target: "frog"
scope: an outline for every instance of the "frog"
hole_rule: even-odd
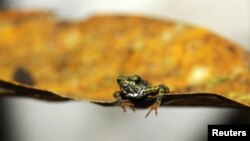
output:
[[[169,88],[165,85],[161,84],[155,86],[143,79],[138,75],[119,75],[117,78],[117,82],[121,90],[114,92],[113,96],[117,101],[118,105],[122,108],[124,112],[126,112],[126,108],[128,108],[135,112],[135,107],[134,102],[142,102],[147,99],[149,98],[154,100],[153,104],[149,106],[149,110],[145,116],[147,118],[153,110],[155,113],[156,117],[158,114],[157,110],[161,104],[163,95],[167,94],[171,93],[170,92]]]

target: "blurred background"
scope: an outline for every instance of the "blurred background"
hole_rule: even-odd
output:
[[[67,141],[78,140],[111,141],[115,140],[124,141],[153,140],[184,141],[198,141],[207,139],[207,124],[214,124],[243,123],[250,123],[250,116],[249,111],[222,108],[218,109],[214,108],[183,108],[167,107],[159,109],[159,116],[157,117],[152,114],[149,118],[145,119],[144,116],[148,110],[138,110],[136,114],[130,111],[124,114],[119,107],[111,108],[103,107],[85,102],[70,102],[52,103],[30,99],[18,98],[5,98],[0,100],[0,128],[1,130],[0,135],[1,141],[7,140],[16,141]],[[113,0],[73,0],[0,0],[0,9],[41,10],[53,10],[62,20],[82,20],[99,13],[103,14],[107,13],[118,14],[132,14],[165,19],[171,19],[188,22],[197,25],[202,26],[246,48],[250,49],[250,1],[246,0],[191,0],[187,1],[181,0],[129,0],[125,1]]]

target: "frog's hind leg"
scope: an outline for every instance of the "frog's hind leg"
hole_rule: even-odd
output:
[[[136,111],[134,107],[134,105],[131,101],[126,99],[122,99],[121,94],[121,93],[122,92],[118,91],[114,93],[114,97],[117,99],[118,105],[122,108],[124,112],[126,112],[126,108],[128,108],[132,110],[134,113]]]
[[[162,98],[163,94],[159,93],[159,95],[157,95],[157,99],[156,99],[155,103],[153,103],[150,107],[149,105],[149,110],[145,117],[146,119],[152,111],[156,111],[155,112],[156,117],[158,115],[158,111],[157,110],[161,103]]]
[[[156,111],[155,112],[156,117],[158,115],[158,111],[157,110],[161,103],[163,95],[166,93],[169,93],[169,88],[164,85],[159,85],[159,92],[156,96],[156,100],[155,103],[153,103],[150,107],[149,105],[149,110],[145,117],[146,119],[152,111]]]

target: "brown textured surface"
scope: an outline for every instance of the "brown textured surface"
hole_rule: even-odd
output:
[[[102,102],[111,102],[115,100],[112,95],[118,88],[116,81],[116,77],[120,74],[138,74],[153,84],[158,84],[162,83],[168,85],[173,92],[206,92],[217,93],[231,99],[246,105],[250,106],[250,94],[249,53],[237,45],[222,38],[202,28],[179,22],[138,17],[139,16],[99,16],[93,17],[85,21],[73,22],[64,22],[56,20],[51,14],[46,13],[33,12],[33,14],[16,12],[0,12],[0,79],[5,81],[12,82],[16,81],[23,82],[19,75],[23,74],[29,78],[36,88],[48,90],[56,93],[61,96],[73,99]]]

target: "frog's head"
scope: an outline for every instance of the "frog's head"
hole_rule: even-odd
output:
[[[123,75],[119,75],[117,79],[117,83],[118,83],[120,87],[127,87],[129,85],[136,85],[136,83],[137,83],[141,80],[140,76],[136,75],[128,76]]]

